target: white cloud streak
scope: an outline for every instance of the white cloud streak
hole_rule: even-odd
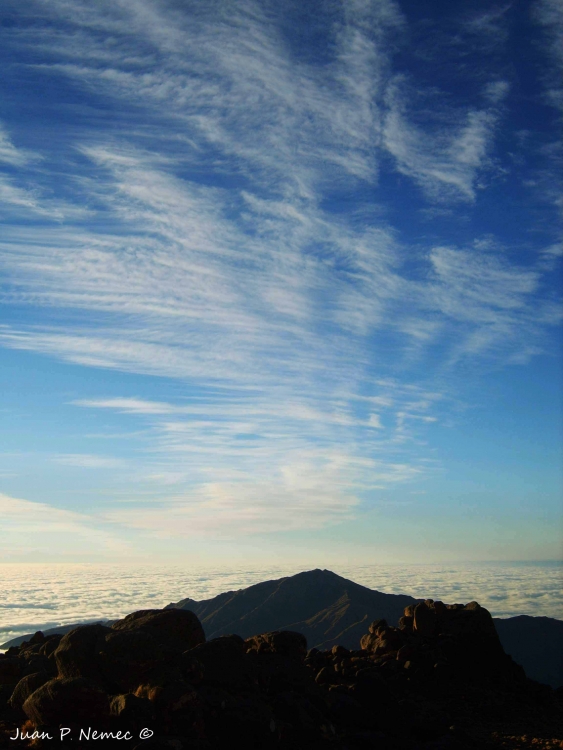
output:
[[[123,466],[123,461],[110,457],[86,454],[67,454],[54,457],[53,459],[57,464],[82,468],[107,469],[118,468]]]
[[[26,149],[17,148],[4,127],[0,123],[0,164],[4,164],[12,166],[22,166],[26,164],[30,161],[36,158],[36,155]]]
[[[408,96],[402,79],[398,77],[388,90],[388,109],[383,130],[383,138],[386,149],[396,158],[397,167],[400,172],[413,178],[430,197],[440,201],[462,200],[474,201],[479,172],[488,166],[487,159],[492,143],[498,116],[494,109],[470,110],[451,128],[437,127],[433,132],[426,128],[422,129],[409,120],[407,109]],[[486,97],[495,104],[499,103],[509,90],[505,82],[496,82],[486,90]]]
[[[548,82],[548,88],[547,92],[549,99],[553,105],[563,110],[563,87],[561,83],[561,77],[563,73],[563,7],[558,0],[538,0],[533,7],[535,18],[542,25],[549,44],[550,61],[553,68],[546,77]]]
[[[0,493],[0,513],[4,538],[0,557],[1,561],[6,562],[15,557],[28,555],[30,549],[35,553],[48,552],[54,548],[64,550],[67,555],[91,553],[115,555],[119,557],[126,556],[131,549],[128,543],[110,530],[108,524],[90,515],[55,507],[49,504],[16,498]]]
[[[206,392],[204,404],[173,404],[132,397],[79,399],[77,406],[111,410],[149,421],[154,442],[145,475],[179,488],[141,512],[117,507],[106,518],[163,534],[199,534],[308,528],[349,518],[372,489],[424,478],[419,432],[439,416],[440,398],[424,398],[424,387],[377,383],[383,372],[396,370],[413,355],[446,344],[445,363],[487,355],[526,359],[539,346],[551,303],[537,305],[540,270],[511,264],[497,248],[428,243],[419,275],[408,272],[409,250],[386,223],[331,211],[325,205],[336,193],[377,187],[382,162],[389,159],[435,203],[474,202],[489,158],[507,84],[496,77],[485,88],[482,108],[440,109],[439,125],[415,121],[407,105],[413,86],[393,70],[392,51],[405,22],[392,0],[330,5],[331,55],[325,63],[300,57],[261,4],[187,5],[189,15],[164,2],[94,3],[51,0],[32,4],[48,22],[18,36],[18,43],[35,54],[33,69],[48,78],[61,76],[80,90],[117,105],[129,127],[82,132],[73,144],[73,158],[82,162],[70,185],[81,193],[80,206],[61,202],[58,223],[7,228],[0,240],[0,260],[9,280],[4,301],[35,307],[42,325],[0,327],[2,345],[52,355],[77,364],[176,378]],[[29,217],[52,216],[55,204],[34,186],[32,170],[0,182],[0,197]],[[103,456],[59,456],[61,464],[128,470]],[[23,169],[29,161],[0,130],[0,160]],[[64,313],[64,324],[49,315],[52,310]]]

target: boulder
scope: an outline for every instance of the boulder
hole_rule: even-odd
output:
[[[361,648],[369,652],[373,652],[376,646],[379,641],[378,636],[374,633],[369,632],[369,633],[363,635],[360,639],[360,644]]]
[[[368,631],[370,633],[375,634],[379,628],[386,627],[387,627],[387,622],[386,620],[381,618],[374,621],[370,624]]]
[[[178,662],[178,667],[183,678],[187,680],[191,684],[195,686],[200,684],[204,677],[205,671],[203,664],[192,654],[192,649],[183,653]]]
[[[431,637],[436,633],[437,617],[436,611],[432,605],[431,599],[426,602],[422,602],[416,605],[414,609],[414,613],[413,632],[423,637]]]
[[[235,699],[230,701],[222,712],[213,737],[214,747],[227,748],[232,746],[234,737],[244,738],[245,747],[252,748],[274,749],[278,747],[277,736],[278,724],[272,710],[272,705],[263,695],[255,694],[237,695]]]
[[[103,721],[109,717],[109,703],[108,696],[97,686],[82,678],[71,679],[57,678],[47,682],[33,692],[23,704],[23,711],[35,726],[43,726],[75,725],[84,722],[86,727],[96,721]]]
[[[25,662],[25,666],[22,672],[22,677],[40,672],[46,672],[52,678],[56,677],[58,673],[56,664],[54,660],[49,658],[42,654],[37,654],[33,653]]]
[[[482,607],[476,602],[471,602],[466,605],[446,605],[446,611],[442,623],[441,632],[447,633],[458,636],[461,635],[470,635],[475,636],[478,634],[498,638],[493,620],[488,610]]]
[[[14,685],[18,682],[22,675],[23,670],[25,666],[25,661],[16,656],[4,656],[0,658],[0,684]]]
[[[9,684],[0,684],[0,713],[9,705],[8,702],[13,692],[14,686]]]
[[[39,650],[39,653],[48,657],[52,655],[58,646],[63,636],[58,634],[52,635],[46,637]]]
[[[96,656],[106,635],[111,632],[110,628],[97,624],[78,627],[63,636],[54,654],[59,676],[68,680],[82,678],[99,683],[101,679]]]
[[[385,625],[380,625],[374,630],[370,625],[370,632],[361,637],[360,644],[363,649],[374,654],[385,654],[399,650],[405,644],[405,637],[401,630]]]
[[[186,678],[189,679],[189,672],[194,673],[197,681],[197,665],[201,669],[206,681],[227,686],[242,686],[250,681],[248,661],[245,657],[246,651],[246,644],[240,636],[233,635],[231,636],[224,636],[202,643],[184,654],[181,669],[185,670]],[[195,659],[195,664],[189,660]]]
[[[47,672],[43,671],[24,676],[17,684],[10,698],[9,702],[12,708],[17,709],[21,709],[23,704],[32,693],[52,678]]]
[[[260,653],[270,653],[282,655],[299,661],[303,661],[307,654],[307,643],[306,639],[302,634],[291,631],[275,631],[254,636],[245,641],[247,651],[256,651]]]
[[[180,654],[171,646],[163,643],[163,639],[149,629],[138,628],[130,630],[110,630],[97,645],[96,661],[98,674],[109,691],[121,693],[134,692],[138,685],[152,678],[162,682],[179,677],[178,661]]]
[[[182,652],[203,642],[205,638],[197,617],[192,612],[181,610],[143,610],[132,614],[114,624],[111,628],[98,624],[79,627],[64,636],[61,640],[54,654],[59,676],[67,679],[84,678],[112,693],[123,694],[134,691],[139,685],[153,679],[163,682],[179,679],[181,675],[178,665]],[[36,655],[37,659],[48,659],[43,655]]]
[[[164,733],[178,735],[191,740],[200,738],[202,731],[203,724],[202,703],[197,691],[186,681],[180,679],[162,686],[151,684],[140,686],[135,694],[140,698],[148,700],[154,709],[158,729]]]
[[[155,722],[155,713],[153,704],[147,698],[139,697],[131,693],[114,696],[111,700],[109,706],[110,714],[115,720],[117,725],[128,729],[149,727]]]
[[[414,617],[406,616],[402,616],[399,620],[398,625],[401,630],[412,630],[414,622]]]
[[[180,651],[190,649],[205,641],[203,629],[196,615],[188,610],[170,609],[162,610],[142,610],[131,614],[123,619],[112,624],[113,631],[122,631],[143,630],[153,635],[155,639],[164,642]]]

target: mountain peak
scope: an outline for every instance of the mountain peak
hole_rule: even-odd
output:
[[[192,611],[199,617],[207,636],[211,638],[232,633],[236,633],[246,638],[264,632],[289,628],[303,632],[311,646],[319,646],[340,640],[341,644],[357,647],[359,639],[365,629],[365,622],[383,618],[390,623],[397,623],[405,607],[417,601],[411,596],[387,594],[372,590],[345,578],[327,569],[317,568],[278,579],[263,582],[238,591],[225,592],[211,599],[197,602],[192,599],[186,599],[169,606]]]

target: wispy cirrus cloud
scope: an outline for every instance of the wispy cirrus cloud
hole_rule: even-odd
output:
[[[176,488],[142,511],[120,507],[107,513],[107,519],[160,533],[292,529],[325,525],[353,515],[373,489],[421,480],[429,473],[424,435],[440,418],[448,387],[431,397],[422,381],[462,360],[524,361],[540,348],[546,326],[557,320],[553,299],[537,302],[547,268],[509,258],[502,248],[460,238],[425,237],[411,245],[378,200],[385,169],[417,186],[426,202],[447,208],[476,204],[490,160],[509,83],[496,70],[481,81],[479,101],[445,102],[442,92],[415,84],[413,74],[395,70],[393,52],[405,44],[406,20],[394,1],[329,3],[317,19],[330,43],[306,55],[284,27],[283,10],[261,3],[174,6],[167,2],[95,3],[48,0],[22,9],[40,20],[15,33],[12,43],[29,56],[27,71],[72,88],[90,101],[99,121],[77,127],[65,148],[57,201],[46,197],[32,164],[5,182],[5,199],[29,220],[8,228],[0,240],[0,258],[8,278],[3,300],[37,312],[33,324],[7,323],[0,329],[2,345],[44,354],[84,366],[172,378],[203,394],[200,402],[176,403],[135,397],[74,399],[76,406],[107,410],[147,422],[151,443],[142,456],[143,477]],[[136,469],[96,454],[59,455],[59,463],[80,468]],[[23,155],[4,137],[0,150],[9,165],[24,167]],[[483,33],[498,21],[497,16],[479,21]],[[427,370],[408,369],[416,359],[430,363]],[[402,371],[402,383],[381,381]],[[409,106],[417,95],[425,107]]]
[[[552,70],[547,73],[546,78],[548,85],[547,91],[549,99],[554,106],[563,109],[563,88],[561,84],[561,74],[563,70],[563,8],[557,0],[538,0],[533,7],[533,13],[538,23],[542,25],[549,43],[550,59]]]
[[[0,509],[5,537],[0,554],[0,559],[7,562],[14,558],[26,557],[31,549],[39,554],[55,547],[65,550],[64,554],[71,556],[88,552],[103,555],[108,554],[120,556],[126,555],[130,548],[129,544],[108,528],[108,524],[92,515],[55,507],[49,504],[16,498],[0,493]]]
[[[436,419],[436,400],[423,397],[424,390],[377,384],[368,373],[378,355],[377,339],[369,351],[364,342],[376,334],[396,342],[398,353],[413,345],[424,348],[451,337],[450,357],[487,354],[500,342],[521,352],[523,321],[533,337],[538,272],[502,264],[489,248],[435,248],[429,253],[426,279],[407,279],[398,270],[403,249],[389,229],[351,229],[310,204],[297,209],[291,201],[266,202],[245,195],[242,221],[227,216],[225,192],[179,181],[136,152],[114,153],[106,148],[87,154],[108,171],[107,181],[98,185],[112,224],[130,229],[124,238],[116,233],[96,234],[81,228],[51,230],[49,246],[35,231],[16,230],[17,244],[1,243],[4,261],[14,280],[11,298],[48,308],[90,311],[88,328],[69,321],[66,326],[2,328],[0,337],[5,345],[54,355],[78,364],[186,379],[198,387],[216,386],[215,393],[205,392],[204,403],[176,404],[132,398],[78,400],[77,405],[151,418],[152,444],[143,475],[151,484],[177,487],[175,494],[160,493],[138,513],[134,506],[107,511],[108,521],[164,534],[228,534],[323,527],[354,515],[366,494],[399,483],[420,482],[430,474],[420,433]],[[62,459],[73,466],[105,465],[103,458],[73,456]],[[329,249],[328,257],[315,253],[315,240]],[[244,231],[250,220],[258,232]]]
[[[388,110],[383,131],[384,145],[396,160],[398,170],[414,179],[431,198],[446,202],[457,199],[474,201],[480,173],[487,165],[487,161],[499,115],[493,106],[458,114],[453,125],[433,127],[417,127],[409,117],[407,108],[409,99],[404,82],[398,77],[388,90]],[[487,99],[495,105],[499,103],[509,90],[506,81],[497,81],[488,86],[485,93]]]
[[[123,466],[124,461],[111,457],[87,454],[64,454],[53,457],[53,460],[57,463],[62,465],[83,468],[106,469],[118,468]]]
[[[398,443],[413,441],[414,433],[403,429],[405,412],[396,408],[409,409],[412,415],[427,412],[442,396],[424,393],[389,382],[380,386],[380,391],[394,394],[383,398],[375,412],[371,400],[357,408],[357,400],[351,395],[327,401],[327,394],[320,394],[316,400],[308,392],[299,397],[285,391],[232,395],[226,393],[218,399],[200,398],[177,404],[125,398],[79,400],[76,404],[84,408],[122,411],[149,424],[152,448],[144,463],[142,478],[150,485],[175,488],[145,501],[141,510],[124,505],[107,513],[108,520],[138,529],[152,529],[171,536],[189,534],[230,537],[246,533],[327,527],[355,515],[366,492],[423,478],[432,472],[426,464],[403,455]],[[396,434],[395,448],[390,448],[390,436]],[[381,440],[372,438],[381,431]]]
[[[476,35],[487,37],[493,39],[495,44],[506,42],[508,35],[506,17],[512,6],[512,2],[507,4],[497,5],[490,8],[483,12],[481,11],[473,14],[465,20],[464,26],[464,30]]]
[[[1,123],[0,125],[0,164],[18,167],[36,159],[38,155],[27,149],[19,148],[15,146],[12,139]]]

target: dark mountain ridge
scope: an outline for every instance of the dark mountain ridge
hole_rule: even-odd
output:
[[[549,685],[555,689],[563,685],[563,621],[547,617],[535,617],[524,615],[505,619],[493,618],[494,624],[504,649],[516,662],[523,666],[527,676],[541,683]]]
[[[406,595],[385,594],[358,584],[327,570],[314,569],[292,576],[260,583],[241,590],[226,592],[210,599],[199,601],[187,598],[167,607],[192,611],[197,615],[209,639],[232,633],[248,638],[262,632],[287,629],[303,633],[311,647],[325,649],[337,644],[353,649],[358,647],[359,640],[369,623],[383,617],[389,624],[396,625],[406,606],[422,601]],[[523,616],[504,619],[494,618],[494,623],[504,649],[523,667],[530,678],[556,688],[563,685],[563,621],[552,618]]]
[[[241,590],[226,592],[210,599],[199,602],[189,598],[171,604],[166,607],[193,611],[201,622],[209,639],[235,632],[245,638],[266,631],[288,629],[303,633],[311,647],[327,648],[336,643],[349,647],[356,647],[369,622],[381,617],[396,625],[405,607],[418,601],[411,596],[380,593],[340,576],[330,571],[317,569],[292,576],[260,583]]]

